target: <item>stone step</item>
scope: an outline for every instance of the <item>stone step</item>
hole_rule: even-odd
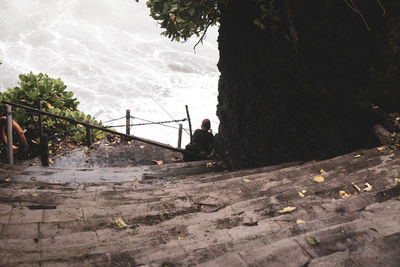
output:
[[[35,264],[42,266],[69,266],[82,263],[86,265],[132,265],[160,266],[164,263],[171,265],[185,266],[189,265],[222,266],[308,265],[352,263],[358,265],[385,263],[392,267],[398,261],[400,234],[400,186],[394,179],[400,177],[400,155],[386,150],[380,151],[373,149],[360,152],[362,157],[354,157],[354,153],[328,160],[297,165],[285,165],[230,172],[215,172],[186,175],[176,175],[164,165],[165,176],[154,177],[152,183],[143,183],[146,179],[117,183],[85,183],[62,186],[34,181],[28,182],[0,183],[0,265]],[[372,190],[359,192],[352,186],[353,181],[363,190],[366,182],[372,184]],[[118,229],[114,221],[120,217],[128,224],[128,228]],[[312,246],[305,241],[307,237],[314,237],[322,241],[318,246]],[[323,183],[314,183],[313,178],[320,174],[322,168],[325,179]],[[297,207],[294,211],[282,215],[278,211],[288,206]],[[340,189],[352,194],[343,200],[339,194]],[[205,166],[205,162],[192,164],[200,169]],[[302,198],[297,193],[304,189],[308,190]],[[299,219],[305,220],[302,225],[295,222]]]

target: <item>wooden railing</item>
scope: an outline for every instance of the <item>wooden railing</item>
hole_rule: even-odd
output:
[[[129,140],[135,140],[152,145],[177,152],[185,154],[194,154],[179,147],[174,147],[168,144],[161,143],[156,141],[128,134],[121,133],[111,129],[90,124],[86,122],[78,121],[74,119],[63,116],[50,113],[45,111],[20,104],[15,103],[2,100],[1,103],[6,105],[7,113],[7,121],[8,153],[9,163],[12,164],[14,163],[13,155],[12,124],[12,106],[24,109],[38,114],[39,115],[44,115],[67,121],[73,124],[78,124],[86,127],[87,131],[87,136],[91,141],[90,134],[90,129],[96,129],[105,132],[123,137]],[[46,134],[41,134],[41,150],[42,166],[49,166],[48,159],[48,150],[46,151],[44,150],[48,149],[47,143],[48,138]],[[181,140],[179,136],[178,143],[180,146]],[[127,128],[127,132],[129,133],[130,129]],[[180,135],[182,130],[180,125]]]

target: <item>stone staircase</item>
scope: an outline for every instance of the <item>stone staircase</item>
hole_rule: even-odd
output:
[[[324,161],[290,164],[238,171],[222,171],[212,162],[183,163],[146,167],[140,171],[134,168],[106,168],[94,170],[44,169],[34,166],[23,169],[3,169],[0,173],[0,265],[5,266],[186,266],[190,265],[213,266],[400,266],[400,184],[400,153],[385,148],[360,151]],[[62,185],[55,181],[56,177],[73,177]],[[324,182],[318,183],[312,179],[317,176],[324,176]],[[117,227],[117,219],[122,219],[127,226]],[[363,191],[366,182],[373,186],[370,191]],[[292,212],[280,212],[287,207],[296,207]],[[345,191],[349,196],[343,199],[338,191]],[[304,189],[304,198],[298,194]],[[360,188],[360,193],[353,183]]]

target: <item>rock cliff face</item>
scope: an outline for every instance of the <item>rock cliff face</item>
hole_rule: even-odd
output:
[[[372,103],[391,111],[397,108],[393,98],[398,92],[398,85],[383,92],[382,88],[383,84],[395,84],[387,74],[388,59],[383,59],[385,51],[398,57],[400,52],[388,49],[383,39],[395,38],[390,34],[390,27],[398,23],[391,14],[381,17],[382,11],[375,1],[369,2],[360,7],[369,21],[370,32],[358,16],[344,3],[329,4],[310,1],[293,2],[292,5],[278,7],[282,10],[288,7],[293,19],[293,24],[286,22],[270,23],[264,31],[254,25],[253,21],[261,16],[259,7],[251,1],[233,1],[222,9],[219,37],[220,60],[218,65],[221,73],[219,84],[219,92],[217,113],[220,120],[219,135],[217,139],[218,154],[233,168],[244,168],[304,159],[325,158],[341,154],[371,145],[370,135],[373,124],[382,120],[380,109],[372,109]],[[399,4],[390,4],[391,11],[399,9]],[[281,14],[288,14],[285,10]]]

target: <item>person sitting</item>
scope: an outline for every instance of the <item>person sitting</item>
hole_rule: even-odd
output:
[[[213,134],[209,132],[210,128],[211,128],[211,124],[209,119],[204,119],[201,125],[201,129],[197,129],[194,133],[192,138],[192,142],[186,146],[186,150],[192,153],[200,155],[198,156],[191,154],[184,154],[184,161],[191,161],[200,160],[205,158],[212,152],[213,148]]]

